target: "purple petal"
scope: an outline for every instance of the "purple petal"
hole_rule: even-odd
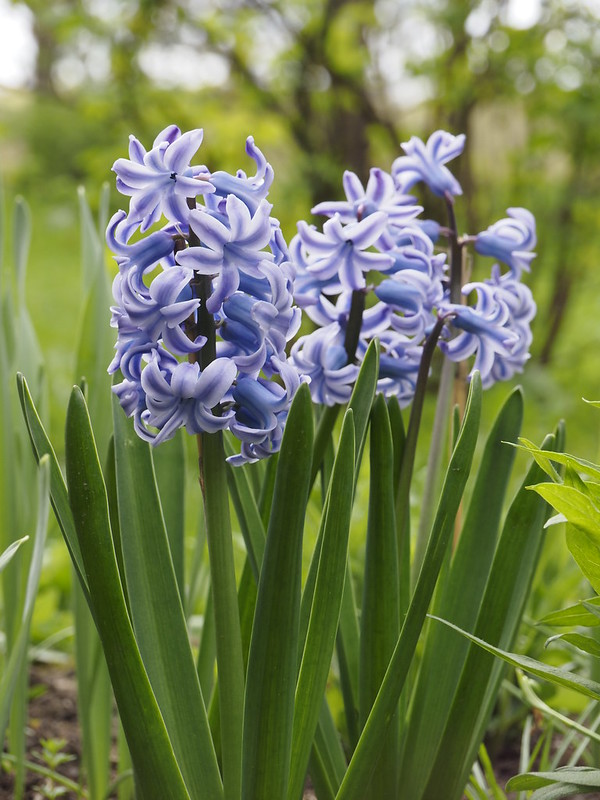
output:
[[[196,210],[191,210],[189,217],[189,224],[194,233],[198,236],[202,243],[216,251],[222,252],[224,244],[231,240],[231,234],[229,229],[221,222],[206,211]]]
[[[184,172],[189,166],[191,159],[199,148],[203,139],[203,129],[195,129],[185,133],[171,143],[166,150],[164,154],[164,162],[167,168],[173,172],[178,173]]]
[[[211,408],[217,405],[231,386],[237,374],[237,369],[233,361],[227,358],[218,358],[213,361],[201,372],[194,394],[194,396],[201,400],[204,405]]]
[[[350,171],[345,171],[343,177],[343,187],[347,198],[350,203],[355,203],[365,198],[365,191],[361,182],[357,175]]]
[[[154,141],[153,146],[155,148],[166,142],[169,144],[175,141],[181,134],[179,127],[173,124],[171,124],[162,130],[156,137]]]
[[[356,248],[363,249],[373,244],[383,231],[387,224],[387,215],[383,212],[375,212],[359,222],[347,226],[344,231],[344,237],[346,241],[351,240]]]

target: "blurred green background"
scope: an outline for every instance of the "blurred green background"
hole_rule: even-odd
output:
[[[125,152],[131,131],[147,145],[167,123],[206,129],[200,157],[212,169],[251,168],[242,149],[250,132],[276,169],[271,199],[288,239],[316,201],[341,197],[341,172],[349,167],[365,178],[371,165],[387,169],[399,152],[399,143],[414,134],[426,137],[437,127],[468,134],[465,154],[452,165],[465,190],[457,205],[459,229],[474,234],[504,215],[507,205],[527,206],[538,221],[538,255],[529,279],[538,304],[533,356],[522,379],[527,393],[526,434],[536,440],[562,415],[569,420],[569,448],[597,455],[597,416],[579,398],[600,396],[597,357],[600,309],[600,131],[597,123],[600,106],[600,3],[596,0],[538,2],[534,0],[460,2],[437,0],[67,0],[0,1],[0,167],[7,197],[23,194],[32,208],[34,232],[27,289],[30,307],[49,369],[52,428],[59,424],[73,374],[73,337],[79,322],[79,244],[76,187],[85,185],[92,207],[98,200],[101,183],[112,180],[111,163]],[[489,259],[474,263],[474,276],[488,275]],[[121,202],[112,189],[111,212]],[[427,209],[432,215],[443,211],[433,205]],[[505,395],[503,386],[490,394]]]
[[[124,204],[114,188],[113,161],[126,153],[130,132],[149,146],[157,132],[173,121],[184,129],[203,127],[206,135],[198,157],[212,169],[253,169],[243,150],[250,133],[274,167],[276,176],[270,197],[288,240],[317,201],[341,198],[343,169],[353,169],[364,181],[372,165],[388,169],[411,134],[426,138],[437,128],[468,134],[465,153],[450,165],[465,189],[456,207],[460,232],[476,233],[506,215],[507,206],[526,206],[537,216],[539,253],[528,279],[538,304],[532,358],[519,380],[526,392],[525,437],[539,442],[561,416],[567,420],[567,450],[597,460],[600,416],[580,398],[600,398],[600,79],[600,2],[596,0],[483,0],[474,3],[449,0],[245,0],[0,0],[0,167],[9,220],[12,197],[23,194],[32,210],[33,236],[27,280],[27,300],[46,363],[49,394],[48,417],[51,439],[61,448],[65,409],[75,375],[76,345],[82,314],[81,246],[77,187],[84,186],[92,208],[97,212],[103,183],[111,182],[110,213]],[[578,572],[564,569],[569,560],[561,534],[550,534],[529,614],[536,618],[581,595]],[[56,530],[50,540],[33,638],[38,640],[67,624],[68,556]],[[433,402],[431,397],[416,471],[414,504],[422,486]],[[483,427],[487,427],[511,387],[501,384],[487,393]],[[443,209],[429,196],[421,195],[428,215],[443,219]],[[473,277],[489,276],[490,259],[474,258]],[[355,512],[357,528],[366,509],[364,481]]]

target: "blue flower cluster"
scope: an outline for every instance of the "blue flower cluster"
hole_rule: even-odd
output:
[[[426,143],[415,137],[402,145],[405,154],[395,160],[389,173],[373,167],[365,187],[353,172],[344,173],[345,201],[318,203],[312,213],[328,217],[321,229],[301,221],[289,250],[267,199],[274,171],[249,136],[245,151],[256,164],[255,175],[214,171],[190,164],[202,142],[202,129],[182,133],[174,124],[162,130],[148,151],[134,136],[130,137],[129,158],[119,158],[113,166],[119,191],[130,198],[128,211],[118,211],[110,220],[106,237],[119,268],[113,286],[112,325],[118,329],[116,352],[108,371],[123,376],[113,389],[140,436],[154,444],[167,440],[182,426],[191,434],[229,430],[241,441],[241,452],[230,459],[233,463],[251,462],[278,450],[291,399],[301,381],[308,381],[315,402],[331,405],[347,403],[369,342],[377,336],[381,345],[379,390],[407,405],[413,397],[425,340],[441,318],[446,324],[439,345],[448,358],[458,362],[472,357],[485,385],[509,378],[524,367],[531,341],[530,324],[536,310],[530,290],[520,281],[534,256],[535,220],[524,208],[509,208],[506,217],[475,236],[458,237],[454,220],[454,198],[463,191],[446,164],[462,152],[465,138],[437,130]],[[455,280],[463,246],[496,260],[489,279],[460,286]],[[420,181],[447,204],[449,225],[421,218],[422,209],[409,192]],[[300,328],[302,308],[316,329],[288,346]],[[449,248],[437,245],[446,236]]]
[[[296,268],[295,300],[318,328],[294,342],[291,352],[293,365],[309,379],[314,401],[330,405],[348,402],[361,360],[371,339],[378,337],[381,347],[379,390],[397,397],[403,406],[413,398],[424,342],[439,317],[448,320],[439,346],[450,360],[461,361],[475,355],[473,368],[480,371],[484,387],[521,371],[529,355],[531,340],[530,323],[537,310],[530,291],[521,281],[523,270],[528,270],[536,241],[534,217],[523,208],[508,208],[508,216],[476,236],[458,237],[456,229],[420,217],[422,209],[408,192],[420,181],[446,202],[453,222],[454,197],[463,193],[460,185],[445,164],[462,152],[466,137],[437,130],[426,143],[415,137],[401,146],[406,154],[396,159],[389,173],[373,167],[366,188],[353,172],[345,172],[343,180],[346,201],[318,203],[311,212],[328,218],[321,229],[299,221],[297,235],[289,245]],[[509,268],[504,274],[496,262],[489,279],[462,285],[463,300],[451,294],[452,273],[462,266],[448,261],[446,250],[435,249],[439,237],[446,235],[455,258],[470,243],[479,254],[491,257]],[[361,303],[354,302],[360,294],[365,295]]]
[[[130,198],[128,213],[119,210],[110,220],[106,238],[119,267],[113,285],[112,325],[119,331],[115,355],[108,372],[120,371],[123,378],[113,389],[126,413],[133,418],[137,434],[154,444],[167,440],[182,426],[191,434],[229,429],[241,441],[241,452],[230,459],[235,464],[256,460],[278,450],[290,402],[300,382],[298,371],[289,362],[285,347],[298,331],[301,312],[293,303],[294,266],[267,197],[274,172],[250,136],[245,150],[256,165],[256,173],[249,177],[241,170],[234,175],[189,165],[202,141],[202,129],[183,133],[173,124],[159,133],[149,151],[134,136],[130,137],[129,159],[119,158],[113,166],[119,191]],[[147,235],[131,241],[136,231]],[[162,227],[148,231],[166,219]]]

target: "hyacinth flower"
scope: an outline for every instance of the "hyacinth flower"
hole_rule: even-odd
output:
[[[536,231],[535,218],[527,209],[521,208],[507,208],[508,218],[502,219],[490,226],[487,230],[480,233],[473,238],[475,251],[482,255],[491,257],[507,265],[515,277],[519,279],[523,271],[530,271],[530,264],[536,254],[531,252],[536,245]]]
[[[343,182],[347,201],[321,202],[312,211],[328,217],[321,233],[305,222],[298,222],[298,233],[290,245],[297,270],[295,300],[321,329],[303,336],[294,346],[291,359],[310,376],[314,401],[332,405],[348,394],[351,370],[347,367],[358,364],[371,338],[378,338],[382,348],[382,363],[387,365],[378,388],[387,395],[397,394],[402,405],[410,404],[416,385],[420,354],[434,329],[446,358],[458,362],[473,358],[473,369],[481,372],[484,387],[521,370],[528,356],[535,305],[528,290],[519,280],[534,256],[535,220],[526,209],[510,208],[507,217],[476,236],[458,237],[453,200],[463,190],[445,164],[462,153],[466,137],[437,130],[425,143],[416,137],[402,145],[405,155],[395,159],[390,173],[372,168],[366,190],[354,173],[345,172]],[[477,253],[498,259],[510,269],[504,276],[496,265],[490,279],[462,286],[462,250],[472,244]],[[418,219],[422,208],[405,193],[420,183],[445,200],[449,223]],[[370,219],[369,237],[359,238],[360,254],[353,262],[346,253],[355,247],[355,233]],[[389,378],[395,371],[403,376],[402,390]],[[391,368],[393,358],[406,361],[404,367]],[[448,248],[440,248],[446,236]]]
[[[140,229],[143,233],[163,216],[172,222],[180,222],[186,217],[187,199],[214,192],[214,186],[202,179],[208,175],[205,166],[191,167],[189,163],[202,142],[203,131],[198,129],[182,134],[177,126],[170,125],[158,134],[149,152],[134,136],[130,136],[129,159],[119,158],[112,167],[117,176],[117,187],[120,193],[131,197],[129,215],[130,222],[140,223]]]
[[[354,173],[344,173],[345,201],[321,202],[312,211],[327,217],[322,233],[302,220],[289,249],[296,268],[294,298],[318,329],[297,339],[291,351],[291,361],[308,380],[313,401],[326,406],[319,425],[332,428],[339,406],[349,400],[359,367],[371,342],[377,338],[380,348],[378,391],[397,400],[400,407],[411,406],[400,496],[407,502],[426,386],[435,350],[441,350],[444,356],[434,429],[443,430],[455,362],[472,361],[468,378],[480,372],[484,387],[512,377],[526,365],[532,338],[530,325],[536,310],[530,291],[521,281],[522,272],[528,269],[535,243],[535,220],[527,210],[511,208],[507,217],[476,236],[458,236],[454,199],[463,189],[445,164],[462,153],[466,137],[437,130],[426,143],[414,137],[402,146],[406,154],[396,159],[390,173],[372,168],[366,190]],[[464,285],[462,274],[463,252],[470,244],[481,256],[492,256],[509,268],[507,273],[494,264],[490,278]],[[422,207],[406,193],[420,186],[443,198],[447,214],[447,222],[420,218]],[[359,257],[352,264],[347,255],[354,246],[354,232],[371,220],[370,237],[363,240]],[[416,565],[423,556],[429,520],[423,513],[417,541]],[[433,486],[441,455],[439,445],[432,445],[427,484]],[[457,382],[458,396],[466,390]]]
[[[445,164],[460,155],[463,151],[466,137],[462,134],[455,136],[445,131],[440,130],[433,133],[426,143],[415,136],[401,145],[406,155],[398,157],[392,165],[392,174],[398,187],[405,191],[410,190],[416,183],[423,181],[433,193],[443,197],[447,195],[453,196],[462,194],[462,188]]]
[[[129,159],[119,158],[114,165],[119,191],[130,197],[129,210],[116,212],[109,224],[106,237],[120,268],[113,285],[112,323],[118,330],[116,353],[108,371],[121,372],[124,380],[113,389],[129,416],[133,416],[138,434],[155,445],[172,437],[180,426],[193,434],[230,429],[240,440],[243,453],[231,458],[236,463],[255,460],[277,450],[290,401],[299,383],[297,372],[287,367],[286,345],[300,325],[300,311],[293,306],[292,284],[295,273],[277,220],[271,216],[271,206],[266,199],[274,172],[250,136],[245,150],[256,163],[256,174],[249,178],[243,170],[234,175],[189,165],[202,141],[201,129],[182,134],[176,126],[168,126],[157,137],[148,152],[134,136],[130,138]],[[256,382],[268,414],[256,414],[256,395],[248,389],[248,381]],[[146,235],[130,244],[136,230]],[[165,217],[162,229],[148,230]],[[267,388],[271,381],[278,381],[277,389]],[[215,380],[219,370],[224,380]]]
[[[511,467],[501,444],[517,438],[523,402],[517,390],[504,405],[484,450],[462,525],[459,513],[478,438],[482,385],[513,376],[527,361],[535,303],[522,278],[522,253],[531,254],[531,220],[519,212],[480,235],[478,256],[498,258],[490,277],[463,283],[462,255],[479,237],[458,235],[454,217],[455,189],[444,166],[464,140],[438,131],[427,145],[413,141],[396,173],[373,169],[365,186],[350,172],[343,178],[346,199],[314,207],[327,219],[322,230],[303,222],[289,248],[267,197],[274,173],[251,138],[245,147],[257,169],[231,175],[191,165],[202,132],[183,134],[173,126],[161,133],[149,151],[132,139],[129,157],[114,166],[130,207],[112,217],[106,236],[117,261],[112,319],[118,338],[109,372],[114,374],[114,438],[99,454],[84,396],[75,386],[67,415],[65,444],[66,486],[54,458],[51,488],[58,516],[102,642],[131,759],[136,795],[153,800],[301,798],[308,773],[319,796],[350,800],[441,797],[460,800],[499,685],[498,672],[456,645],[426,614],[434,600],[436,613],[453,621],[467,612],[481,639],[497,634],[499,618],[516,633],[543,530],[541,501],[523,488],[503,522],[502,505]],[[199,574],[184,563],[183,438],[168,446],[180,428],[196,439],[210,573],[210,624],[191,638],[188,615],[196,610],[184,583]],[[412,470],[428,378],[436,351],[442,364],[432,440],[442,481],[425,480],[415,545],[408,538]],[[361,605],[355,611],[348,545],[363,451],[368,449],[370,462]],[[447,464],[438,420],[449,394],[444,375],[467,384],[454,362],[472,359],[469,393]],[[449,217],[446,225],[418,218],[422,208],[405,193],[420,183],[442,197]],[[35,452],[44,461],[55,457],[22,380],[18,388]],[[325,699],[336,647],[346,725],[338,732]],[[244,546],[233,546],[229,501],[233,502]],[[347,402],[337,444],[331,437],[336,415]],[[449,559],[459,525],[461,557]],[[299,337],[300,315],[294,296],[310,321]],[[302,570],[309,547],[313,554],[305,581]],[[318,532],[316,542],[302,538],[308,526]],[[468,704],[452,701],[468,685]],[[240,580],[233,554],[245,558]],[[411,696],[410,707],[399,712],[401,697]],[[501,598],[486,617],[488,597]],[[310,493],[320,471],[321,493]],[[400,408],[411,405],[406,428]]]

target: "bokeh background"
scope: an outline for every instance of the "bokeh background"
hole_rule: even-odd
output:
[[[79,240],[77,186],[85,186],[91,207],[97,205],[102,182],[112,181],[111,164],[125,152],[131,131],[147,145],[168,122],[206,130],[200,158],[212,169],[250,167],[243,151],[245,137],[252,133],[277,173],[271,197],[288,239],[316,201],[341,197],[341,174],[347,167],[365,178],[371,165],[387,168],[399,153],[399,144],[414,134],[426,137],[438,127],[468,134],[465,154],[453,164],[465,192],[456,205],[460,230],[474,234],[504,215],[507,206],[527,206],[538,221],[538,254],[529,279],[538,304],[533,355],[522,379],[527,395],[526,435],[536,440],[563,415],[569,423],[569,447],[594,458],[597,448],[597,412],[581,403],[581,397],[599,397],[600,289],[600,4],[599,0],[479,0],[153,0],[0,0],[0,169],[7,198],[21,193],[32,207],[34,233],[27,286],[28,300],[49,369],[52,426],[58,425],[73,376],[73,337],[79,323]],[[488,274],[489,261],[474,262],[474,276]],[[425,197],[431,215],[442,211]],[[112,189],[111,211],[120,201]],[[504,386],[491,394],[505,396]]]
[[[270,198],[288,241],[316,201],[342,198],[342,171],[352,169],[365,181],[372,165],[388,169],[412,134],[425,138],[437,128],[468,135],[464,154],[451,164],[464,189],[456,205],[459,231],[474,234],[506,215],[507,206],[525,206],[536,215],[539,253],[528,279],[538,305],[531,360],[519,380],[527,396],[523,435],[538,443],[562,416],[567,422],[567,450],[592,460],[600,460],[600,415],[581,398],[600,399],[600,0],[128,0],[0,0],[0,173],[6,205],[5,265],[12,262],[12,200],[23,195],[31,211],[33,232],[26,287],[27,301],[45,361],[48,400],[45,417],[60,458],[66,403],[76,374],[76,349],[84,311],[79,186],[96,215],[100,209],[103,183],[110,182],[109,212],[122,205],[110,168],[116,158],[126,155],[130,132],[149,146],[159,130],[174,122],[184,129],[203,127],[205,136],[199,157],[210,169],[253,169],[243,150],[250,133],[276,170]],[[72,635],[69,557],[53,521],[32,630],[32,642],[55,641]],[[589,594],[564,545],[564,536],[555,528],[550,531],[525,622]],[[412,501],[418,507],[424,475],[435,396],[432,391],[425,413]],[[527,624],[516,649],[544,659],[543,637]],[[486,393],[483,427],[488,426],[511,387],[500,384]],[[356,529],[362,531],[366,509],[366,481],[361,482],[355,507]],[[444,210],[432,196],[420,195],[428,215],[443,220]],[[475,280],[489,276],[490,260],[474,257],[472,267]],[[351,554],[360,562],[365,541],[356,538]],[[511,705],[505,702],[507,722],[495,725],[500,731],[513,723]],[[523,476],[527,459],[520,454],[516,474]],[[106,252],[106,269],[115,269]],[[9,268],[1,280],[13,280]]]

